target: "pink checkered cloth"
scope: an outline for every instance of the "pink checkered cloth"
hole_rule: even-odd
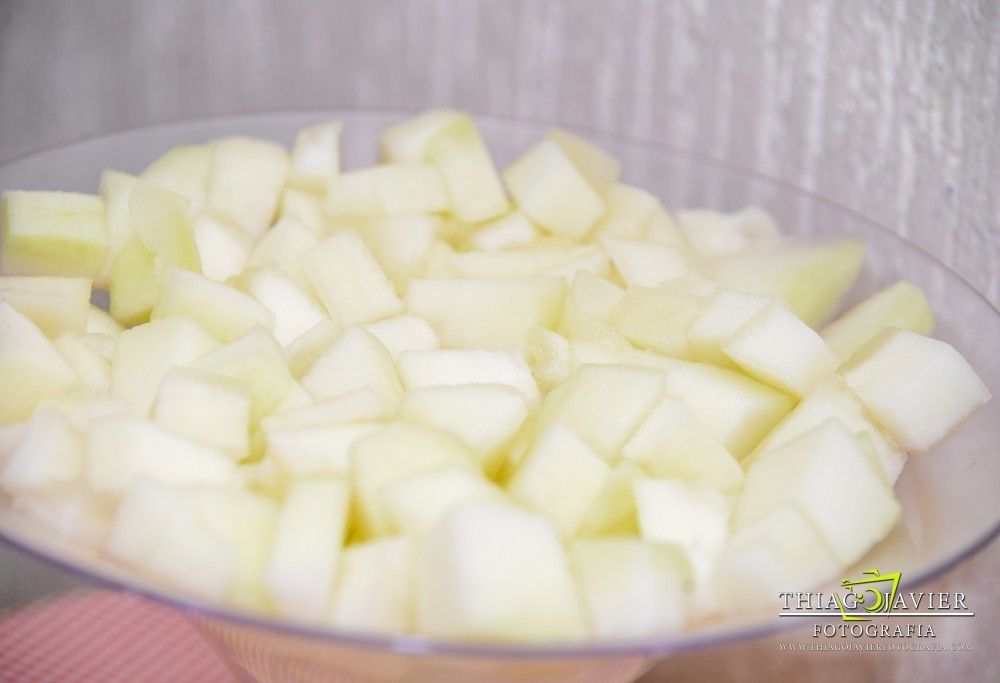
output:
[[[15,683],[133,683],[139,681],[150,683],[188,681],[203,683],[235,683],[233,675],[183,616],[167,608],[135,596],[103,590],[84,590],[50,598],[0,614],[0,681]]]

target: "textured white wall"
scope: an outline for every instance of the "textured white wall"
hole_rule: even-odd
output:
[[[0,160],[68,140],[129,126],[222,113],[296,108],[385,107],[412,109],[444,104],[485,112],[595,128],[692,149],[776,176],[850,206],[916,241],[960,271],[995,304],[1000,302],[1000,136],[1000,5],[990,0],[732,0],[638,0],[561,2],[446,0],[398,2],[182,0],[171,2],[7,0],[0,7]]]

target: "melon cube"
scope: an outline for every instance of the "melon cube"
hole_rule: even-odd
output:
[[[321,354],[301,378],[302,386],[315,398],[324,399],[343,395],[361,388],[370,388],[389,405],[397,406],[402,393],[399,376],[388,351],[374,336],[360,327],[347,328],[326,351]]]
[[[414,592],[414,542],[408,538],[390,538],[347,546],[341,555],[328,618],[330,625],[354,632],[365,632],[381,634],[404,633],[412,629]]]
[[[763,308],[779,299],[724,288],[720,288],[710,294],[689,324],[686,332],[688,345],[692,359],[738,370],[737,364],[722,350],[722,345],[732,337],[739,329]]]
[[[439,523],[456,506],[472,501],[487,501],[504,502],[507,498],[500,489],[483,477],[481,473],[471,471],[467,466],[445,466],[418,472],[401,478],[382,487],[379,493],[379,504],[385,512],[389,528],[392,532],[415,537],[423,536]]]
[[[153,422],[176,433],[216,448],[238,461],[245,457],[249,450],[249,423],[251,399],[248,387],[236,380],[190,368],[173,368],[167,372],[160,385],[153,409]]]
[[[188,207],[189,215],[193,216],[200,212],[206,199],[213,162],[213,146],[208,144],[174,146],[154,161],[141,172],[140,177],[185,198],[189,201]]]
[[[318,621],[328,613],[343,543],[348,531],[348,517],[351,493],[347,482],[338,478],[316,478],[295,481],[289,487],[279,513],[269,558],[264,573],[264,583],[278,614],[306,621]]]
[[[560,145],[549,138],[537,144],[504,170],[503,178],[519,208],[541,227],[551,233],[578,239],[586,235],[605,212],[605,205],[600,195],[571,161]]]
[[[207,204],[213,210],[234,221],[253,239],[259,238],[272,223],[289,172],[290,162],[288,152],[280,145],[270,141],[245,137],[231,137],[213,141],[212,146],[212,163],[208,186]]]
[[[991,398],[990,392],[959,352],[948,343],[898,328],[890,328],[883,331],[857,350],[852,357],[839,371],[847,383],[861,399],[873,417],[895,441],[908,451],[922,453],[930,450]]]
[[[87,278],[66,277],[20,276],[0,276],[0,301],[5,301],[35,323],[51,340],[68,331],[82,332],[86,331],[90,307],[91,281]]]
[[[325,313],[318,303],[291,278],[282,273],[276,266],[267,266],[245,271],[242,277],[242,288],[262,306],[271,312],[274,320],[273,331],[276,341],[284,346],[299,338],[326,318]]]
[[[935,327],[935,318],[922,289],[906,280],[901,280],[877,292],[853,307],[823,329],[822,337],[842,361],[848,360],[855,351],[884,328],[894,327],[929,336]]]
[[[539,391],[522,351],[518,348],[492,350],[482,349],[444,349],[436,351],[406,351],[400,354],[397,364],[399,375],[406,390],[411,391],[426,387],[455,386],[474,384],[497,384],[511,387],[523,395],[531,408],[538,404],[540,396]]]
[[[581,639],[588,631],[584,610],[557,532],[546,518],[523,511],[509,504],[474,502],[455,508],[424,540],[419,548],[416,563],[416,623],[418,630],[431,636],[480,640],[510,640],[548,643]]]
[[[635,501],[633,491],[633,482],[642,479],[648,479],[649,475],[640,467],[628,460],[622,460],[611,469],[603,487],[594,499],[582,521],[579,530],[579,536],[637,536],[639,532],[635,511]]]
[[[45,490],[78,480],[83,473],[84,441],[82,437],[59,411],[49,407],[42,407],[33,414],[23,435],[0,467],[0,486],[8,492]]]
[[[340,143],[342,124],[336,120],[304,128],[298,131],[293,148],[287,185],[315,193],[322,193],[336,178],[340,171]]]
[[[447,109],[436,109],[428,111],[383,130],[379,140],[379,155],[382,162],[405,162],[414,163],[426,161],[428,141],[438,132],[462,116],[460,112]]]
[[[688,326],[704,305],[704,297],[679,291],[672,291],[662,288],[632,286],[616,307],[614,314],[614,324],[624,337],[634,345],[672,357],[686,359],[691,356],[686,333]]]
[[[618,179],[621,168],[620,162],[613,156],[594,144],[561,128],[556,127],[549,130],[546,137],[557,145],[584,177],[595,187],[599,187],[615,183]]]

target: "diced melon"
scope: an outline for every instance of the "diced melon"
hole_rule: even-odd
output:
[[[387,350],[374,336],[359,326],[346,329],[329,348],[318,357],[301,379],[303,387],[317,399],[332,398],[363,388],[371,388],[389,405],[396,405],[402,395],[402,389],[397,371]]]
[[[582,365],[567,381],[545,398],[538,419],[538,429],[557,423],[563,423],[608,461],[613,463],[620,459],[622,447],[653,409],[663,395],[664,381],[662,372],[654,369],[633,367],[622,365]]]
[[[481,460],[485,472],[491,474],[497,471],[505,454],[505,450],[528,417],[528,399],[518,390],[503,384],[468,384],[456,386],[436,386],[419,388],[408,392],[402,400],[397,417],[403,421],[435,427],[454,433],[465,441]]]
[[[217,449],[172,433],[143,419],[123,416],[95,420],[90,426],[87,436],[85,463],[85,479],[95,491],[123,494],[139,479],[146,478],[169,484],[231,484],[237,480],[236,465],[232,459]]]
[[[304,128],[298,131],[292,152],[291,164],[288,176],[288,185],[316,193],[322,193],[335,179],[340,171],[340,139],[343,125],[338,121],[333,121]]]
[[[403,306],[391,283],[358,233],[352,229],[336,234],[311,249],[302,256],[302,262],[305,272],[315,291],[331,316],[342,325],[371,322],[396,315],[402,312]]]
[[[709,482],[723,492],[735,493],[742,487],[744,475],[739,463],[697,415],[681,400],[667,396],[657,405],[624,446],[622,452],[624,458],[641,466],[654,477]]]
[[[455,348],[502,348],[523,344],[529,329],[536,325],[552,328],[558,323],[566,287],[561,279],[546,277],[526,277],[522,278],[471,279],[418,279],[411,281],[406,297],[406,311],[427,319],[438,333],[443,346]]]
[[[100,196],[66,192],[10,191],[4,193],[0,205],[0,241],[4,245],[0,255],[0,272],[11,275],[40,275],[95,278],[100,274],[108,247],[104,201]]]
[[[416,625],[419,631],[431,636],[477,640],[510,640],[548,643],[580,639],[588,633],[584,610],[558,535],[546,518],[525,512],[509,504],[474,502],[457,507],[427,537],[418,550],[416,570]]]
[[[779,236],[778,228],[773,218],[765,211],[757,207],[752,206],[734,213],[723,213],[707,210],[684,210],[676,212],[677,222],[693,247],[703,254],[711,256],[717,256],[735,253],[773,241]]]
[[[102,266],[99,273],[94,279],[95,286],[106,290],[109,285],[112,268],[119,253],[134,229],[131,223],[131,213],[129,205],[130,194],[138,178],[131,174],[105,168],[101,175],[98,192],[105,205],[107,248]]]
[[[616,182],[620,173],[621,165],[616,158],[596,145],[564,129],[556,127],[549,130],[546,137],[557,145],[590,184],[598,187]]]
[[[898,328],[889,328],[881,332],[861,347],[839,371],[847,383],[859,396],[873,417],[895,441],[908,451],[922,453],[930,450],[991,398],[990,391],[959,352],[948,343]]]
[[[859,448],[851,434],[837,420],[830,420],[796,437],[749,467],[743,493],[739,499],[734,518],[735,529],[742,529],[759,521],[784,504],[793,504],[814,527],[840,565],[847,566],[860,558],[869,548],[888,534],[899,518],[900,507],[882,474]]]
[[[736,369],[738,365],[722,350],[722,345],[734,335],[742,326],[767,305],[780,299],[730,289],[720,288],[708,296],[703,305],[689,324],[686,332],[689,350],[694,360]]]
[[[698,295],[658,288],[632,286],[614,310],[614,325],[629,342],[638,347],[655,351],[671,357],[687,359],[691,356],[686,331],[691,322],[704,305],[705,299]]]
[[[414,542],[408,538],[392,538],[349,545],[341,555],[328,620],[332,626],[355,632],[367,632],[381,635],[407,632],[412,628],[414,567]]]
[[[447,211],[450,207],[450,199],[444,180],[435,166],[423,163],[393,163],[344,172],[338,175],[328,188],[324,200],[324,210],[329,217],[348,216],[363,216],[385,214],[436,213]]]
[[[195,321],[216,338],[224,342],[232,341],[258,325],[270,331],[274,327],[275,315],[251,297],[237,289],[195,273],[179,269],[169,269],[163,277],[159,295],[151,313],[151,319],[156,320],[171,317],[182,317]]]
[[[691,276],[698,273],[698,269],[680,249],[658,242],[634,239],[626,239],[612,235],[601,235],[601,242],[611,258],[619,275],[628,286],[655,287],[669,280]]]
[[[622,460],[611,469],[603,487],[594,499],[582,521],[579,530],[579,536],[638,536],[639,531],[635,511],[633,484],[637,480],[650,478],[644,470],[629,460]]]
[[[241,278],[241,288],[273,314],[273,333],[277,341],[284,346],[298,338],[327,318],[319,304],[290,277],[282,273],[276,266],[265,267],[245,270]]]
[[[283,146],[270,141],[246,137],[231,137],[213,141],[212,146],[212,163],[208,186],[207,204],[215,211],[231,219],[253,239],[259,238],[272,223],[289,171],[290,164],[289,155]]]
[[[683,400],[705,424],[735,458],[742,460],[795,405],[793,397],[754,380],[740,373],[706,364],[675,362],[666,371],[666,384],[669,394]]]
[[[532,407],[536,406],[540,396],[539,391],[522,351],[518,348],[492,350],[480,349],[452,349],[433,351],[405,351],[400,356],[396,366],[405,389],[411,391],[425,387],[456,386],[472,384],[497,384],[509,386],[521,393]]]
[[[194,216],[200,211],[206,200],[213,162],[213,146],[206,144],[197,145],[179,145],[170,149],[144,169],[139,175],[144,179],[184,197],[189,201],[188,207],[189,215]]]
[[[841,362],[818,333],[799,319],[781,303],[775,302],[767,305],[756,313],[722,344],[721,349],[750,376],[797,397],[801,397],[820,381],[832,375]]]
[[[247,261],[248,267],[256,267],[272,264],[306,290],[312,289],[302,261],[303,254],[319,244],[320,240],[302,221],[292,216],[284,216],[258,240]]]
[[[721,258],[716,263],[716,274],[721,286],[757,294],[784,298],[796,314],[809,325],[815,327],[823,323],[836,308],[859,274],[865,251],[865,241],[859,238],[842,238],[830,240],[787,240]]]
[[[633,483],[637,519],[642,538],[648,541],[674,544],[684,551],[699,581],[705,578],[729,536],[730,502],[713,484],[702,481],[693,482],[668,479],[640,479]]]
[[[584,518],[607,482],[611,469],[604,459],[567,427],[555,422],[536,438],[507,485],[507,489],[513,497],[529,508],[550,518],[564,538],[573,538],[577,533]]]
[[[368,218],[363,221],[354,221],[356,228],[378,263],[399,292],[405,292],[410,279],[422,275],[430,249],[440,225],[440,218],[426,214],[396,214]]]
[[[77,332],[65,332],[53,341],[55,347],[63,357],[73,368],[77,376],[79,389],[94,396],[105,396],[110,392],[111,374],[111,361],[114,351],[114,341],[100,336]],[[110,347],[110,354],[106,351]]]
[[[91,280],[87,278],[66,277],[20,276],[0,276],[0,301],[5,301],[31,320],[52,340],[65,331],[85,332],[90,309]]]
[[[358,515],[358,529],[362,537],[376,537],[392,533],[392,523],[382,502],[382,492],[385,487],[408,476],[448,466],[458,466],[480,475],[481,467],[471,450],[456,435],[429,427],[394,423],[383,427],[358,440],[351,449],[351,472]]]
[[[451,120],[427,139],[426,159],[439,170],[449,193],[452,213],[460,220],[467,223],[484,221],[499,216],[508,210],[509,206],[505,191],[490,154],[472,118],[467,114],[461,114]]]
[[[171,367],[189,365],[220,346],[220,342],[197,323],[186,318],[173,317],[151,322],[129,329],[120,335],[112,366],[111,385],[112,394],[124,400],[136,415],[148,415],[161,381]]]
[[[290,487],[279,512],[271,551],[264,574],[264,582],[278,614],[300,620],[317,621],[325,617],[330,606],[342,546],[348,530],[348,517],[351,493],[347,482],[336,477],[297,480]]]
[[[347,476],[350,471],[350,452],[356,442],[379,429],[380,423],[372,421],[363,421],[323,424],[292,424],[265,421],[262,428],[267,454],[283,471],[293,478],[317,476]]]
[[[153,410],[153,421],[176,433],[216,448],[238,461],[248,454],[249,440],[251,397],[247,387],[235,380],[191,368],[173,368],[167,372],[160,384]]]
[[[572,567],[579,580],[593,635],[597,639],[609,641],[660,637],[681,631],[686,623],[691,586],[690,571],[686,559],[676,548],[666,544],[644,542],[636,539],[609,538],[577,540],[571,548]]]
[[[417,350],[422,351],[431,351],[440,349],[440,342],[434,330],[426,320],[420,317],[408,315],[402,315],[368,324],[364,327],[383,344],[394,360],[398,360],[399,356],[405,351]]]
[[[608,235],[629,239],[641,239],[645,237],[646,226],[654,211],[660,206],[657,198],[646,190],[622,183],[616,183],[603,190],[602,196],[607,210],[595,229],[595,234]]]
[[[0,487],[8,492],[45,490],[78,480],[82,476],[84,459],[84,442],[82,437],[57,409],[42,407],[34,413],[29,421],[25,432],[0,469]]]
[[[519,208],[541,227],[554,234],[577,238],[581,238],[589,232],[604,213],[605,205],[599,194],[572,162],[559,144],[548,138],[537,144],[504,170],[503,178]]]
[[[524,354],[539,388],[547,392],[560,384],[568,378],[574,369],[571,363],[571,346],[569,340],[556,332],[540,326],[535,326],[529,330],[524,348]]]
[[[427,111],[418,116],[406,120],[382,131],[379,141],[379,155],[382,162],[405,162],[414,163],[426,161],[428,141],[438,132],[463,115],[459,112],[447,109],[436,109]]]
[[[503,492],[479,473],[472,471],[466,466],[444,466],[408,475],[381,487],[379,494],[379,504],[384,511],[391,532],[419,538],[433,529],[453,508],[470,501],[484,501],[503,502],[507,500]]]
[[[469,249],[481,251],[496,251],[529,246],[543,235],[521,210],[513,210],[507,214],[487,223],[477,226],[468,238]]]
[[[825,327],[822,332],[823,338],[842,361],[848,360],[854,351],[886,327],[896,327],[927,336],[931,334],[935,326],[935,318],[922,289],[906,280],[901,280],[877,292],[856,305]]]
[[[191,228],[199,255],[202,273],[207,277],[220,282],[224,282],[237,275],[245,268],[254,244],[250,237],[238,226],[215,216],[199,215],[192,220]]]

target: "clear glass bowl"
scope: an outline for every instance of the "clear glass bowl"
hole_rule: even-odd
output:
[[[777,618],[781,601],[774,595],[773,609],[726,618],[677,635],[652,641],[546,647],[506,645],[472,645],[413,636],[368,636],[280,621],[201,602],[122,571],[10,510],[9,501],[0,498],[0,537],[14,547],[94,583],[147,596],[185,613],[242,681],[580,681],[632,681],[670,654],[760,637],[794,625]],[[581,131],[623,161],[623,179],[656,193],[668,207],[707,207],[731,211],[753,203],[769,209],[787,234],[864,235],[869,245],[863,272],[848,304],[904,276],[923,287],[939,320],[935,335],[957,346],[995,394],[1000,392],[1000,314],[968,284],[931,255],[857,213],[792,186],[743,169],[679,149]],[[991,541],[1000,530],[1000,459],[994,454],[1000,442],[1000,400],[989,404],[933,453],[912,457],[895,488],[904,512],[894,532],[845,574],[851,576],[873,567],[902,573],[902,587],[909,590],[959,563]],[[173,145],[203,141],[237,133],[265,136],[290,144],[297,128],[336,117],[346,124],[343,154],[347,167],[374,163],[378,131],[405,116],[404,112],[339,111],[302,112],[216,118],[129,130],[37,153],[0,165],[0,189],[55,189],[94,192],[103,167],[136,172]],[[508,163],[546,131],[543,123],[476,117],[499,166]]]

